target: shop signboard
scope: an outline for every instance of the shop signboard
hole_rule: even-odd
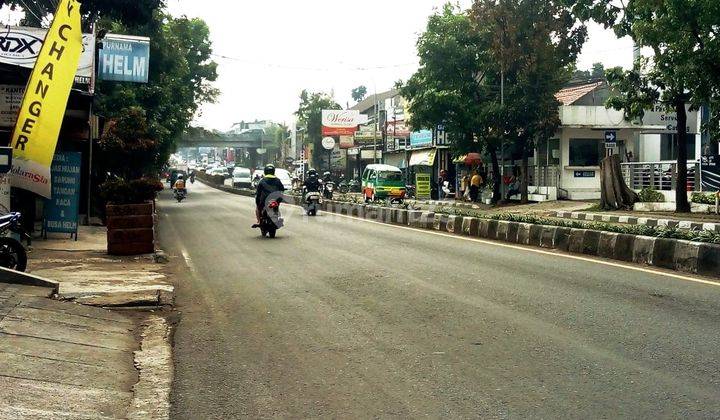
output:
[[[80,194],[81,161],[81,152],[57,152],[55,156],[51,168],[51,198],[46,201],[44,208],[44,218],[43,229],[45,233],[67,233],[74,234],[77,240],[77,232]]]
[[[356,132],[359,125],[367,123],[368,119],[367,115],[360,114],[359,111],[353,110],[322,110],[322,136],[345,136],[352,135]]]
[[[373,150],[369,149],[370,150],[361,150],[361,154],[360,155],[361,159],[367,160],[368,159],[374,159],[374,158],[378,159],[378,160],[382,158],[382,151],[378,149],[373,154]]]
[[[675,112],[669,111],[662,106],[656,106],[652,109],[646,110],[642,119],[642,124],[646,126],[660,126],[665,128],[656,132],[657,133],[666,133],[673,134],[677,132],[677,113]],[[698,114],[696,110],[691,110],[689,105],[686,105],[687,119],[687,134],[694,134],[698,133]]]
[[[339,136],[339,144],[341,149],[348,149],[353,147],[354,145],[354,137],[352,136]]]
[[[150,52],[149,46],[150,42],[149,38],[143,37],[113,34],[109,34],[103,39],[102,48],[99,52],[98,69],[99,67],[99,79],[107,81],[113,81],[143,83],[147,83],[148,79]]]
[[[419,199],[431,199],[431,175],[427,173],[422,173],[418,172],[415,177],[416,185],[416,197]]]
[[[410,144],[412,148],[419,147],[424,147],[432,145],[432,140],[433,136],[431,130],[421,130],[421,131],[410,133]]]
[[[25,90],[25,86],[11,85],[0,85],[0,127],[14,127]]]
[[[30,69],[33,68],[38,57],[48,31],[48,28],[22,27],[24,26],[16,27],[3,27],[0,33],[0,62]],[[93,64],[95,47],[95,37],[91,34],[82,34],[82,51],[75,75],[74,83],[89,85],[92,77]]]
[[[404,121],[389,121],[386,125],[386,133],[388,137],[401,138],[406,138],[410,137],[411,133],[409,128]]]
[[[715,192],[720,191],[720,155],[708,155],[706,156],[702,156],[701,161],[701,168],[702,190],[704,191]]]

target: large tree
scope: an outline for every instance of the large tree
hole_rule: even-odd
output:
[[[313,144],[313,161],[317,163],[321,162],[325,153],[322,144],[322,110],[339,109],[343,109],[330,95],[320,92],[310,92],[303,90],[300,96],[300,102],[299,107],[295,114],[297,116],[299,125],[305,128],[307,133],[306,144]]]
[[[499,82],[500,68],[496,66],[491,56],[489,39],[479,36],[468,13],[453,5],[447,3],[440,11],[429,18],[426,28],[417,41],[417,50],[420,62],[419,70],[405,83],[400,85],[401,94],[408,100],[411,115],[410,124],[414,129],[430,128],[441,122],[451,135],[455,154],[486,151],[491,159],[494,175],[499,173],[497,151],[503,138],[502,131],[497,128],[501,125],[502,110],[499,103]],[[500,200],[500,184],[495,176],[493,200]],[[493,124],[483,124],[492,120]]]
[[[554,1],[540,0],[477,0],[469,13],[449,4],[429,19],[426,31],[421,35],[417,43],[421,66],[402,88],[401,93],[410,100],[411,123],[414,128],[431,127],[441,122],[452,135],[453,146],[457,154],[485,150],[490,157],[494,175],[494,201],[500,198],[500,171],[497,153],[501,145],[513,146],[523,155],[523,199],[527,200],[527,159],[535,139],[552,135],[559,124],[558,105],[554,95],[570,76],[570,68],[586,36],[585,26],[577,25],[567,7]]]
[[[558,111],[559,103],[554,96],[570,78],[571,71],[587,35],[586,27],[578,24],[568,8],[560,2],[552,0],[477,0],[474,4],[472,14],[476,28],[482,37],[491,39],[491,56],[502,70],[505,87],[504,133],[507,139],[521,155],[521,195],[523,203],[528,201],[528,158],[537,140],[544,140],[553,135],[560,125]]]
[[[638,44],[653,50],[652,57],[638,61],[630,71],[612,70],[608,76],[612,85],[618,96],[610,99],[609,105],[617,109],[623,109],[628,119],[643,117],[645,110],[658,104],[677,113],[677,133],[676,137],[677,163],[676,201],[677,212],[689,212],[690,208],[685,187],[687,180],[687,122],[686,103],[697,109],[704,104],[710,104],[713,113],[712,124],[707,127],[715,136],[720,132],[720,41],[720,2],[713,0],[680,1],[676,0],[630,0],[620,3],[609,0],[584,0],[580,1],[564,0],[572,5],[577,16],[585,20],[592,19],[613,28],[618,36],[630,36]]]
[[[127,117],[127,109],[134,107],[142,109],[143,114],[130,114],[138,119],[137,124],[152,127],[150,134],[154,142],[152,152],[154,160],[142,169],[149,173],[157,172],[167,161],[168,155],[174,152],[176,142],[188,127],[202,103],[213,101],[218,92],[209,84],[217,78],[216,65],[211,59],[211,46],[208,26],[201,19],[175,18],[157,11],[152,20],[139,24],[128,25],[121,22],[104,20],[100,23],[111,32],[148,36],[151,38],[149,80],[147,84],[139,84],[108,82],[98,82],[96,94],[96,112],[111,121],[122,116]],[[101,142],[101,153],[106,152],[104,138]]]

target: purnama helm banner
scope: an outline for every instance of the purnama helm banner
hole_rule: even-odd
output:
[[[11,182],[12,186],[28,190],[47,198],[51,198],[50,169],[67,103],[82,50],[82,41],[80,5],[76,0],[60,0],[53,20],[39,54],[27,85],[10,144],[13,149],[13,166],[11,170]]]

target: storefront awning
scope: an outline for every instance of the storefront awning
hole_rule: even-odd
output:
[[[436,153],[436,149],[428,149],[422,150],[413,151],[410,158],[409,162],[409,166],[433,166],[435,161]]]
[[[453,160],[453,163],[458,164],[464,164],[470,166],[477,164],[482,162],[482,156],[478,153],[470,153],[465,155],[462,155]]]
[[[407,167],[405,152],[400,153],[386,153],[384,159],[384,163],[402,169]]]

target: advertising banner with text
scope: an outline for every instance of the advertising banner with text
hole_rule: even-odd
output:
[[[98,62],[99,72],[99,79],[107,81],[114,81],[144,83],[148,83],[148,78],[150,54],[149,45],[150,39],[146,37],[128,36],[124,35],[108,34],[103,41],[103,47],[99,52],[99,58]]]
[[[357,130],[358,126],[367,122],[368,117],[355,110],[322,110],[322,136],[352,136]]]
[[[48,31],[46,28],[24,27],[4,27],[0,33],[0,62],[27,68],[33,68],[38,57]],[[75,74],[75,83],[89,85],[92,75],[95,46],[95,37],[91,34],[82,34],[82,51]]]
[[[11,172],[11,181],[13,186],[31,191],[47,198],[51,198],[50,166],[54,156],[59,134],[82,49],[82,38],[80,12],[80,4],[75,0],[60,0],[54,18],[33,69],[19,110],[18,119],[13,132],[10,145],[13,149],[13,166]]]

